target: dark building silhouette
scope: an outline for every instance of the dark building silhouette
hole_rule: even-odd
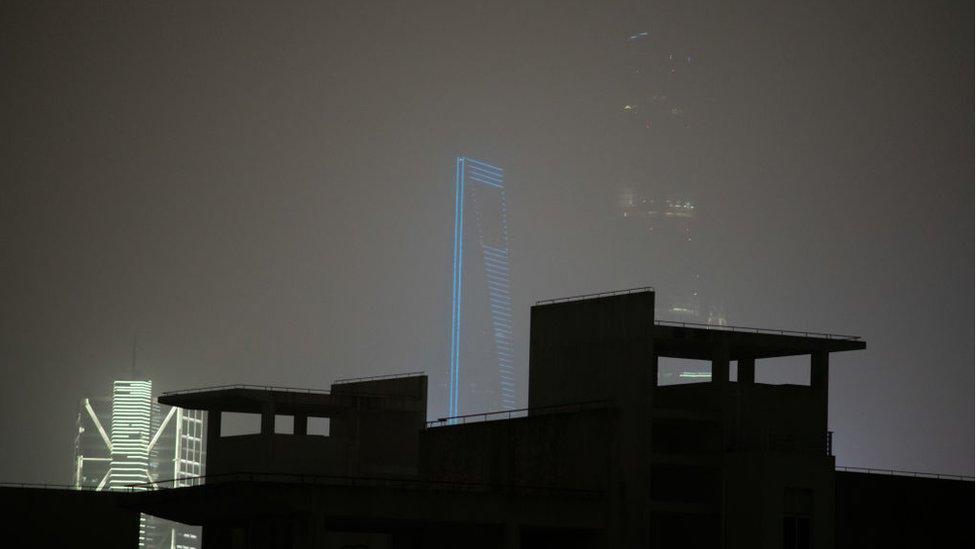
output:
[[[973,524],[973,507],[974,489],[972,479],[964,480],[960,477],[942,478],[938,475],[923,475],[907,472],[888,474],[837,471],[835,478],[836,508],[836,548],[842,549],[908,547],[942,548],[947,547],[969,547],[974,545]]]
[[[968,503],[973,494],[973,483],[836,472],[826,418],[830,353],[866,348],[857,337],[654,322],[654,292],[641,290],[538,303],[531,313],[529,408],[426,421],[427,377],[421,374],[336,382],[328,392],[236,386],[171,393],[158,398],[161,404],[208,412],[208,475],[201,485],[127,493],[122,506],[175,521],[202,526],[205,548],[295,547],[336,548],[547,547],[580,548],[653,547],[806,548],[899,546],[898,540],[939,540],[946,535],[972,537]],[[756,369],[775,365],[775,357],[810,356],[809,385],[767,385],[756,382]],[[703,360],[712,371],[708,382],[673,385],[658,384],[658,364],[668,359]],[[258,414],[260,426],[253,434],[226,436],[220,419],[231,414]]]
[[[53,487],[11,486],[0,486],[0,506],[4,510],[0,515],[0,546],[14,548],[84,548],[133,549],[139,547],[141,525],[139,512],[128,506],[125,498],[130,495],[126,493],[75,488],[71,486]]]

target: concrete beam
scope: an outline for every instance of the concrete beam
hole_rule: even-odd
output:
[[[261,435],[273,435],[275,430],[275,412],[274,407],[267,403],[263,408],[261,414]]]
[[[712,349],[711,383],[719,388],[727,386],[729,379],[729,347],[725,342],[720,342]]]
[[[826,351],[818,351],[811,354],[810,377],[810,382],[811,386],[815,391],[822,392],[826,398],[829,382],[829,353]]]
[[[213,460],[216,453],[216,449],[219,445],[219,439],[221,435],[221,419],[222,413],[218,410],[208,410],[206,420],[206,446],[209,460]]]

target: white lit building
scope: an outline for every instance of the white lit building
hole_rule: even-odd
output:
[[[112,398],[82,399],[78,416],[75,446],[73,485],[79,489],[112,490],[147,490],[159,484],[186,486],[197,483],[204,472],[204,425],[202,412],[162,406],[153,402],[151,380],[118,380],[113,383]],[[196,549],[201,545],[199,528],[166,521],[143,514],[140,523],[139,547],[156,547]]]

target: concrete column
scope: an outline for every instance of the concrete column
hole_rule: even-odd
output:
[[[221,411],[217,410],[208,410],[206,420],[206,448],[208,464],[215,463],[215,456],[218,452],[220,433],[221,435]],[[209,464],[208,471],[209,473]]]
[[[737,382],[741,385],[751,385],[755,383],[755,358],[740,358],[737,363]]]
[[[294,435],[301,435],[303,436],[307,434],[307,415],[301,414],[294,414],[294,424],[293,431]]]
[[[717,387],[723,387],[727,386],[729,378],[729,349],[727,343],[721,343],[714,348],[711,369],[711,383]]]
[[[502,545],[503,549],[520,549],[521,545],[521,534],[519,525],[514,523],[506,523],[503,527],[503,536]]]
[[[274,431],[275,415],[273,406],[265,405],[262,410],[261,415],[261,435],[273,435]]]
[[[653,388],[658,386],[659,368],[659,363],[658,356],[654,355],[652,359],[651,358],[650,370],[648,374],[648,379],[650,387]]]
[[[825,351],[818,351],[811,354],[810,379],[810,385],[816,391],[820,392],[825,396],[827,395],[829,380],[829,353]]]

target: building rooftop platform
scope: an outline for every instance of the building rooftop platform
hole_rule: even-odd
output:
[[[426,377],[423,373],[337,381],[330,390],[305,389],[271,386],[245,385],[229,385],[182,390],[163,393],[158,399],[161,404],[196,410],[216,410],[243,413],[260,413],[270,404],[278,414],[326,415],[351,408],[414,411],[424,409],[426,396]]]
[[[715,348],[728,345],[730,361],[742,358],[753,358],[757,359],[788,356],[807,355],[816,352],[833,352],[861,350],[866,348],[866,343],[858,336],[745,327],[657,321],[652,330],[656,354],[663,357],[704,360],[711,360]]]

